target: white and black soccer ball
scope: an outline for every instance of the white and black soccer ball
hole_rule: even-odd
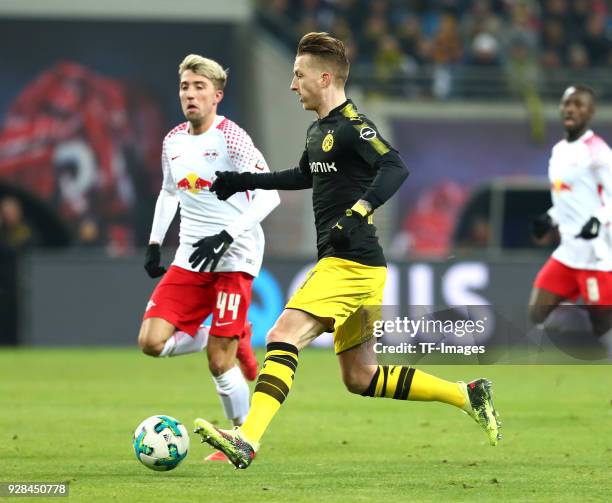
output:
[[[133,436],[133,446],[137,459],[148,468],[158,471],[167,471],[176,468],[187,455],[189,447],[189,437],[185,426],[175,418],[165,415],[154,415],[141,422],[136,429]]]

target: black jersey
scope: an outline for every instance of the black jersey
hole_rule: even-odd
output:
[[[227,197],[239,190],[267,189],[292,190],[313,189],[313,203],[317,236],[318,258],[335,257],[351,260],[368,266],[385,266],[386,262],[376,234],[376,230],[370,217],[367,224],[361,225],[351,237],[351,245],[349,249],[337,251],[329,244],[329,234],[333,225],[360,199],[367,201],[374,210],[390,198],[397,190],[408,175],[408,170],[396,151],[381,137],[374,124],[358,112],[351,101],[347,100],[323,118],[316,121],[308,128],[306,146],[298,167],[281,171],[257,174],[246,172],[227,180]]]
[[[347,209],[364,196],[371,187],[380,167],[380,161],[387,153],[394,152],[393,159],[399,159],[395,150],[383,139],[373,123],[363,115],[358,113],[354,104],[349,100],[333,110],[325,117],[316,121],[308,128],[305,150],[300,161],[299,167],[303,174],[311,178],[313,192],[312,197],[317,235],[318,259],[331,256],[351,260],[365,265],[384,266],[386,262],[371,217],[368,224],[360,227],[356,236],[351,239],[352,245],[348,250],[337,251],[332,248],[328,241],[330,230]]]

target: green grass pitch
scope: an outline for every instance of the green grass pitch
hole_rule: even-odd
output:
[[[489,447],[484,434],[470,418],[452,407],[436,403],[405,402],[357,397],[344,391],[335,357],[330,350],[303,350],[292,393],[268,430],[259,457],[247,471],[237,471],[225,464],[203,464],[202,459],[211,451],[192,434],[190,452],[184,463],[171,473],[152,472],[136,461],[131,444],[132,430],[147,416],[163,413],[177,417],[191,430],[196,415],[225,423],[203,354],[156,360],[140,354],[136,349],[59,350],[5,349],[0,351],[0,482],[21,481],[70,482],[70,501],[102,502],[123,501],[273,502],[520,501],[608,501],[612,492],[612,369],[608,366],[432,366],[422,369],[451,380],[465,380],[482,376],[493,379],[496,404],[504,424],[504,439],[498,447]]]

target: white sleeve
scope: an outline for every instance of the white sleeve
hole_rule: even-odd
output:
[[[263,159],[262,155],[256,148],[248,133],[232,121],[227,119],[223,122],[224,126],[222,129],[228,150],[228,155],[232,165],[238,172],[253,171],[253,167],[257,160],[257,153]]]
[[[602,224],[606,224],[612,221],[612,152],[606,143],[602,140],[593,151],[593,160],[594,174],[598,182],[599,196],[602,202],[601,206],[594,215]]]
[[[556,208],[553,204],[546,212],[550,218],[552,222],[553,226],[558,226],[558,217],[557,213],[558,213]],[[555,150],[558,146],[554,146],[551,152],[551,156],[549,162],[549,168],[548,168],[550,171],[550,163],[552,159],[552,158],[555,154]],[[554,201],[554,198],[551,189],[551,201]]]
[[[263,221],[268,214],[277,206],[280,204],[280,198],[277,190],[267,190],[257,189],[247,193],[251,201],[246,211],[237,218],[225,229],[234,239],[246,231]],[[242,158],[240,166],[236,165],[236,168],[241,171],[249,171],[257,173],[269,172],[268,166],[263,156],[259,150],[253,146],[251,153],[252,157],[248,161]]]
[[[163,178],[162,187],[158,197],[156,203],[151,232],[149,242],[162,244],[167,231],[176,213],[178,206],[178,200],[175,187],[170,172],[170,166],[168,161],[164,142],[162,150],[162,164]]]

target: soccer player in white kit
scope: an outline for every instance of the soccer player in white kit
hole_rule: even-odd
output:
[[[240,338],[246,343],[248,352],[255,363],[255,368],[247,368],[246,373],[251,380],[256,377],[257,367],[250,345],[250,325],[247,320],[253,278],[258,274],[263,260],[264,237],[260,222],[281,202],[277,192],[258,190],[237,194],[226,201],[221,201],[209,191],[216,170],[269,172],[267,164],[247,133],[233,122],[216,113],[227,79],[226,71],[216,62],[198,55],[188,55],[179,66],[181,108],[187,120],[170,131],[164,139],[162,153],[163,184],[156,205],[145,265],[146,272],[152,277],[164,276],[155,289],[147,305],[138,339],[142,352],[152,356],[170,356],[200,351],[206,346],[209,365],[226,417],[236,425],[242,424],[249,410],[249,389],[242,371],[235,365]],[[175,215],[180,206],[180,243],[173,262],[167,272],[160,264],[160,246]],[[216,453],[206,459],[227,460],[222,453]],[[210,329],[201,325],[211,313],[212,319]]]
[[[553,147],[549,163],[548,171],[551,187],[552,207],[545,213],[531,222],[533,235],[537,238],[543,238],[553,227],[557,226],[562,241],[536,276],[528,310],[533,323],[543,323],[551,312],[563,301],[575,302],[580,296],[587,306],[594,333],[607,348],[612,358],[611,306],[612,302],[612,243],[610,225],[612,214],[612,152],[606,142],[588,127],[594,112],[594,92],[586,86],[572,86],[567,88],[562,97],[560,106],[561,118],[565,131],[565,138]]]

